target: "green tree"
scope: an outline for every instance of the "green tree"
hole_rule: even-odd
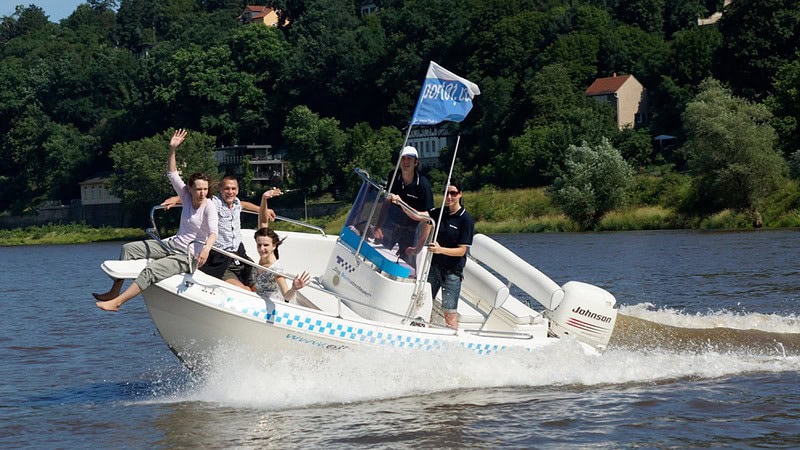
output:
[[[242,183],[241,190],[243,197],[253,196],[255,192],[254,179],[254,171],[252,165],[250,161],[250,155],[245,155],[243,162],[243,168]]]
[[[0,45],[16,37],[21,36],[29,32],[48,26],[49,22],[48,18],[41,7],[32,4],[27,7],[21,5],[17,5],[12,16],[3,16],[0,20]]]
[[[664,31],[664,36],[670,37],[677,31],[692,29],[697,27],[697,19],[701,17],[706,17],[710,14],[703,2],[696,0],[665,0]]]
[[[496,21],[486,21],[491,25],[484,30],[471,33],[467,36],[467,45],[474,49],[469,57],[470,66],[478,70],[485,75],[498,76],[507,79],[518,80],[525,71],[530,69],[530,63],[547,44],[548,29],[552,23],[549,15],[541,11],[523,10],[516,14],[498,17]]]
[[[464,43],[470,31],[470,13],[476,4],[475,0],[412,0],[401,2],[388,2],[379,14],[382,28],[386,36],[386,60],[380,70],[377,85],[381,90],[378,95],[388,101],[381,109],[388,112],[388,117],[384,122],[400,127],[405,126],[413,111],[422,80],[429,63],[432,60],[469,79],[471,75],[461,64],[468,59],[467,47]],[[448,20],[441,20],[444,16]]]
[[[790,155],[800,150],[800,127],[798,123],[800,119],[800,58],[796,60],[781,67],[778,71],[774,84],[774,94],[769,97],[765,103],[770,109],[774,116],[772,124],[779,136],[778,142],[783,154]],[[800,57],[800,51],[796,56]]]
[[[619,2],[617,6],[616,15],[618,19],[627,24],[634,25],[647,32],[661,34],[663,31],[663,27],[665,7],[665,0],[625,0]]]
[[[648,130],[643,128],[641,129],[625,128],[622,132],[615,136],[612,140],[614,147],[618,149],[625,160],[634,168],[645,166],[651,162],[651,156],[653,152],[653,140]]]
[[[72,14],[62,21],[62,28],[67,28],[72,30],[80,35],[80,39],[84,42],[94,42],[99,45],[112,41],[115,24],[115,14],[111,5],[104,5],[100,4],[95,7],[88,4],[80,4]]]
[[[646,32],[634,26],[622,25],[611,28],[603,34],[600,45],[597,68],[599,73],[609,77],[612,73],[629,74],[634,74],[636,78],[646,86],[652,86],[659,78],[662,68],[667,60],[668,48],[660,34]]]
[[[207,133],[217,136],[220,143],[237,143],[242,136],[263,136],[268,126],[265,111],[266,104],[263,93],[256,85],[256,76],[239,70],[233,63],[231,49],[223,44],[206,50],[195,47],[179,50],[159,66],[155,75],[158,81],[153,93],[154,99],[164,106],[175,123],[186,124]]]
[[[6,187],[0,195],[0,209],[10,208],[18,212],[35,207],[39,201],[47,199],[67,201],[78,196],[78,183],[88,172],[95,143],[94,138],[80,134],[73,126],[53,123],[35,104],[29,106],[13,120],[8,133],[4,135],[0,155],[3,161],[0,179]]]
[[[624,160],[618,150],[612,147],[607,139],[603,139],[601,143],[595,146],[584,144],[580,146],[571,145],[567,153],[564,171],[548,191],[555,204],[559,205],[566,215],[585,230],[593,229],[607,212],[623,204],[626,200],[630,189],[634,183],[633,170]]]
[[[504,179],[500,186],[514,188],[547,185],[555,176],[555,172],[563,163],[564,153],[563,149],[570,145],[572,138],[569,128],[560,123],[554,123],[547,125],[537,125],[525,129],[521,136],[510,138],[508,149],[498,159],[498,168]]]
[[[566,68],[559,64],[546,66],[524,85],[525,99],[530,102],[532,112],[521,135],[510,139],[508,149],[497,156],[496,161],[499,173],[503,174],[502,179],[497,179],[497,185],[504,187],[518,187],[541,186],[551,183],[564,162],[565,151],[570,145],[584,141],[594,144],[599,143],[603,137],[617,134],[617,129],[613,122],[613,116],[609,107],[586,97],[578,90],[570,79]]]
[[[317,195],[341,184],[344,177],[346,133],[340,129],[338,120],[330,118],[321,118],[305,106],[297,106],[290,112],[283,132],[283,136],[296,185],[301,186],[305,193],[311,195]]]
[[[376,119],[364,111],[375,110],[374,104],[386,105],[381,96],[374,94],[374,79],[380,71],[378,64],[386,55],[386,36],[377,18],[366,17],[362,22],[356,15],[353,2],[348,0],[308,0],[307,10],[291,25],[287,38],[292,47],[284,65],[285,75],[283,79],[288,85],[281,85],[280,90],[291,96],[290,101],[293,105],[305,105],[325,116],[336,116],[346,124]],[[341,103],[348,103],[348,108],[341,108]]]
[[[600,39],[597,35],[585,32],[573,32],[561,36],[541,54],[538,61],[541,66],[559,64],[566,69],[569,79],[573,80],[578,85],[588,85],[597,74],[600,46]]]
[[[722,46],[715,61],[717,77],[730,82],[734,89],[749,98],[758,98],[770,92],[771,83],[779,68],[794,58],[800,47],[800,10],[796,0],[736,0],[725,9],[725,13],[718,24],[723,37]]]
[[[652,114],[650,124],[653,135],[664,134],[675,136],[679,138],[679,142],[683,142],[685,133],[681,116],[687,103],[692,100],[695,90],[693,86],[678,85],[672,77],[662,76],[661,82],[650,91],[650,103]],[[662,157],[669,162],[676,163],[681,170],[685,169],[685,161],[682,154],[669,151],[669,146],[665,152],[662,148],[657,149]]]
[[[676,81],[682,85],[697,85],[703,80],[712,76],[714,56],[722,44],[722,35],[716,27],[704,26],[676,32],[669,44],[670,48],[667,67],[670,68],[669,72]]]
[[[174,195],[174,191],[165,175],[169,141],[175,131],[171,129],[157,135],[136,141],[116,144],[111,150],[110,155],[113,161],[115,172],[109,179],[111,192],[120,198],[125,206],[136,214],[144,214],[152,206],[161,202],[164,198]],[[191,173],[202,172],[211,178],[210,186],[214,186],[218,180],[217,165],[213,155],[215,137],[191,131],[184,142],[177,150],[178,168],[185,181]]]
[[[34,103],[24,108],[19,115],[15,116],[10,123],[8,131],[4,134],[0,154],[2,163],[2,179],[4,188],[0,194],[0,208],[5,209],[9,208],[15,212],[20,212],[32,209],[38,202],[44,199],[47,192],[46,175],[46,155],[40,150],[47,140],[48,132],[51,122]]]
[[[786,171],[785,161],[774,148],[776,133],[769,123],[771,116],[766,107],[735,96],[717,80],[709,79],[700,84],[701,91],[687,106],[683,116],[685,126],[688,131],[688,139],[683,149],[688,156],[689,167],[696,176],[695,182],[698,204],[694,206],[704,212],[712,212],[727,208],[751,212],[756,218],[767,198],[783,181]]]
[[[160,36],[164,34],[167,27],[164,8],[164,0],[121,0],[116,17],[117,23],[115,34],[120,45],[136,53],[142,53],[158,42]]]

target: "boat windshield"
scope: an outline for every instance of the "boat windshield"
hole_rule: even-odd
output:
[[[384,196],[384,187],[367,177],[363,172],[359,172],[364,181],[343,228],[340,237],[350,248],[388,274],[396,277],[409,278],[415,277],[417,262],[417,254],[413,249],[418,242],[428,243],[429,236],[420,236],[430,233],[431,227],[426,226],[426,222],[419,222],[407,216],[400,206],[392,204]],[[412,247],[410,251],[405,250]]]

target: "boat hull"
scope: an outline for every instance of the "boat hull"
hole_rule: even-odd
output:
[[[516,347],[532,350],[551,344],[559,339],[525,333],[483,333],[429,326],[423,327],[390,324],[337,316],[336,312],[315,310],[298,305],[262,299],[256,295],[206,279],[199,280],[188,275],[170,277],[146,289],[143,294],[147,308],[160,334],[173,352],[190,368],[200,368],[221,347],[242,349],[260,354],[264,352],[331,351],[362,347],[385,348],[412,351],[442,351],[451,346],[460,346],[482,354],[490,355]]]

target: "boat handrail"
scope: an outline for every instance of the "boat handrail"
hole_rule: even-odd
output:
[[[406,314],[407,317],[414,315],[413,311],[418,302],[421,297],[430,266],[432,257],[432,253],[428,252],[422,262],[422,266],[417,269],[417,281],[415,290],[413,294],[413,298],[409,305],[409,308]],[[394,204],[400,207],[414,217],[417,221],[421,223],[427,222],[431,227],[425,239],[424,244],[425,247],[429,246],[433,240],[434,222],[433,218],[426,214],[421,214],[407,204],[401,199],[398,198]]]
[[[398,199],[397,205],[417,219],[421,222],[426,222],[434,223],[433,219],[427,215],[421,214],[412,208],[401,199]],[[355,172],[361,177],[363,181],[368,183],[377,189],[381,193],[387,190],[384,187],[369,177],[369,174],[362,169],[356,168]]]
[[[212,246],[211,250],[256,268],[280,275],[292,282],[294,277],[261,265],[238,255]],[[525,333],[483,330],[483,324],[479,330],[461,330],[469,333],[484,336],[502,337],[506,336],[519,339],[529,339],[533,336]],[[337,301],[337,310],[336,315],[322,310],[318,311],[323,314],[343,319],[342,312],[343,296],[326,288],[308,284],[308,288],[333,296]],[[409,316],[396,313],[346,296],[347,301],[387,314],[405,319],[411,320]],[[149,228],[145,231],[168,252],[174,254],[179,253],[178,249],[168,245],[159,236],[156,228]],[[195,260],[191,248],[196,243],[205,244],[205,241],[193,240],[187,246],[185,250],[191,274],[195,271],[193,265]],[[428,327],[451,331],[455,334],[458,330],[445,326],[435,324],[422,318],[412,319],[413,323],[421,323]]]
[[[416,220],[419,222],[427,222],[431,225],[434,225],[434,220],[429,215],[420,213],[411,207],[401,199],[398,198],[394,204],[400,207]]]
[[[320,233],[323,237],[327,237],[327,235],[323,228],[298,220],[290,218],[284,216],[276,215],[275,218],[277,220],[289,223],[311,229],[316,231]],[[249,214],[253,214],[257,215],[258,212],[246,210],[241,211]]]
[[[533,335],[529,333],[516,332],[512,331],[490,330],[483,330],[481,326],[481,329],[475,330],[468,329],[464,329],[461,331],[479,336],[492,337],[511,338],[525,340],[533,339]]]

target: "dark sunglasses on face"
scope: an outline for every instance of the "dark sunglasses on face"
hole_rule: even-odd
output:
[[[459,191],[452,191],[448,190],[447,193],[448,196],[456,197],[459,193]]]

